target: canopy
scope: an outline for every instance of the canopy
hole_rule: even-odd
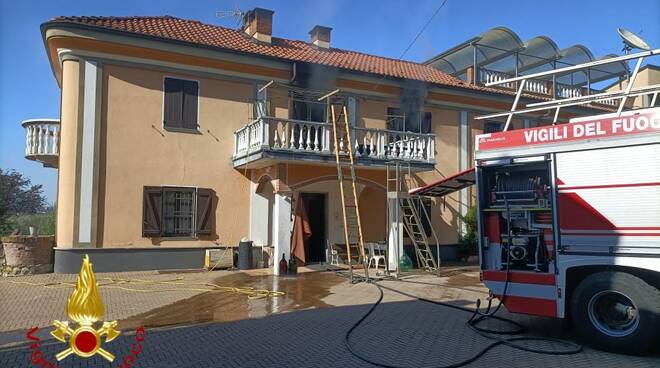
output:
[[[428,196],[441,197],[455,192],[462,189],[466,188],[475,184],[476,179],[475,168],[471,168],[451,176],[429,184],[409,191],[409,194],[414,195]]]
[[[518,75],[531,74],[548,70],[570,66],[597,60],[589,49],[582,45],[574,45],[561,50],[553,40],[545,36],[537,36],[523,43],[517,34],[505,27],[496,27],[464,42],[428,60],[424,63],[456,77],[464,77],[467,69],[476,63],[477,67],[506,74],[513,78],[517,70]],[[558,83],[579,87],[627,75],[629,71],[626,61],[594,67],[588,71],[582,70],[556,77]],[[598,59],[609,58],[617,55],[604,55]]]

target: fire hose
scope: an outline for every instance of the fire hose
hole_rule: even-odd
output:
[[[375,279],[359,280],[376,286],[380,292],[377,300],[362,317],[347,330],[344,339],[344,344],[351,354],[362,361],[376,366],[388,368],[407,368],[405,367],[375,361],[361,354],[355,347],[351,345],[350,338],[352,334],[374,311],[381,303],[384,295],[383,289],[420,301],[469,313],[471,317],[466,321],[466,326],[479,335],[493,341],[475,354],[461,361],[442,366],[430,366],[425,368],[455,368],[464,366],[478,360],[495,347],[502,345],[526,352],[547,355],[568,355],[579,354],[582,350],[582,346],[567,340],[548,337],[514,336],[524,334],[525,328],[519,323],[507,318],[494,315],[500,310],[507,293],[510,273],[509,266],[510,257],[511,233],[510,211],[508,202],[505,196],[505,203],[507,215],[507,234],[508,238],[507,249],[506,278],[502,296],[499,300],[499,304],[491,312],[492,302],[490,298],[484,312],[480,311],[481,300],[477,299],[475,309],[460,306],[415,296],[380,284]],[[524,341],[543,341],[565,346],[565,350],[538,349],[527,347],[520,343]],[[480,322],[492,319],[507,323],[515,327],[509,330],[496,330],[479,327]],[[403,280],[396,280],[400,282],[411,282]],[[498,337],[507,335],[512,337]]]

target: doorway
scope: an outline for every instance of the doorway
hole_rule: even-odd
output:
[[[301,193],[302,198],[307,207],[308,219],[312,234],[305,244],[305,253],[306,263],[317,263],[326,262],[326,241],[327,237],[326,230],[326,213],[327,195],[323,193]]]

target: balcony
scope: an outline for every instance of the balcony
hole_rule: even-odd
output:
[[[566,98],[579,97],[604,92],[599,90],[555,82],[555,94],[554,98]],[[527,79],[523,91],[532,94],[550,98],[552,97],[553,83],[551,80],[532,79]],[[516,77],[516,75],[482,68],[479,68],[479,77],[478,81],[482,84],[500,81]],[[596,102],[600,104],[611,107],[618,107],[618,100],[614,99],[604,99]],[[514,83],[504,83],[497,87],[515,91],[517,87]]]
[[[234,167],[241,167],[249,163],[252,169],[270,165],[276,162],[334,163],[335,141],[332,124],[270,117],[261,117],[235,132],[235,147],[233,157]],[[388,162],[397,161],[410,164],[412,169],[421,170],[433,169],[435,162],[435,135],[367,128],[355,127],[351,129],[356,166],[383,166]],[[345,133],[337,138],[340,154],[348,155],[348,142]]]
[[[31,119],[21,122],[26,131],[26,144],[25,155],[26,159],[42,163],[44,167],[58,168],[59,148],[60,122],[56,119]]]

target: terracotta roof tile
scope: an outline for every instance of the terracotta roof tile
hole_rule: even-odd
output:
[[[53,18],[50,23],[67,22],[140,34],[210,46],[295,61],[314,63],[351,70],[376,74],[384,76],[409,79],[443,85],[483,90],[501,93],[504,91],[469,85],[458,79],[426,65],[408,61],[399,60],[335,48],[325,49],[318,48],[307,42],[273,37],[271,45],[252,41],[239,30],[168,16],[142,16],[120,17],[71,16]]]
[[[131,16],[127,17],[87,16],[66,16],[53,18],[49,23],[74,23],[126,32],[151,36],[237,51],[294,61],[314,63],[356,71],[376,74],[382,76],[416,80],[436,84],[511,96],[515,95],[514,91],[469,84],[457,78],[426,65],[414,62],[389,58],[336,48],[323,49],[303,41],[272,37],[272,44],[267,44],[253,41],[240,30],[169,16]],[[522,96],[536,100],[549,100],[549,97],[527,94]]]

